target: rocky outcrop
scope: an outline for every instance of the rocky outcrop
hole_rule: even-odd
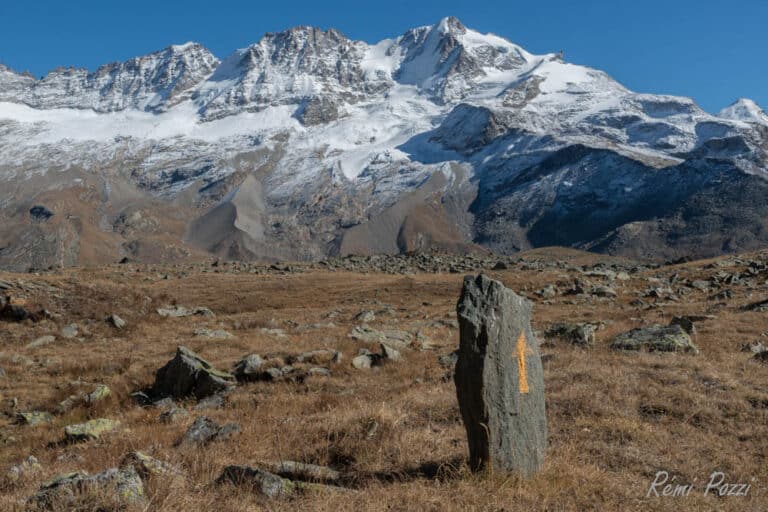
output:
[[[110,112],[133,109],[157,112],[162,111],[190,97],[192,89],[210,74],[220,62],[208,50],[195,42],[182,45],[176,45],[148,55],[131,59],[125,62],[105,64],[92,73],[84,69],[60,68],[52,71],[38,81],[31,80],[13,96],[7,99],[41,109],[64,108],[88,108],[98,112]],[[4,83],[0,75],[0,84]]]
[[[154,385],[151,389],[151,395],[156,398],[169,397],[178,398],[193,397],[200,399],[229,390],[234,384],[234,378],[231,374],[216,369],[207,361],[185,347],[181,346],[177,348],[176,355],[164,366],[157,371]]]

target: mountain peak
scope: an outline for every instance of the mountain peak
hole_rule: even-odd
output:
[[[449,16],[443,18],[434,26],[440,34],[462,34],[466,33],[466,28],[457,17]]]
[[[335,28],[323,29],[318,27],[307,25],[301,25],[277,32],[267,32],[254,46],[266,41],[290,41],[305,42],[311,44],[327,40],[338,42],[345,42],[350,40],[344,34]]]
[[[188,41],[188,42],[181,44],[176,45],[172,45],[167,48],[172,51],[181,53],[193,49],[203,48],[202,44],[192,41]]]
[[[768,115],[757,103],[750,99],[746,98],[741,98],[719,112],[718,116],[722,118],[751,123],[768,124]]]

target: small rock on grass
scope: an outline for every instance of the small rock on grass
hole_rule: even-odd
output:
[[[72,339],[76,337],[79,333],[79,328],[76,323],[72,323],[67,325],[61,329],[60,333],[62,337],[68,339]]]
[[[30,455],[21,463],[11,467],[6,476],[12,482],[17,482],[24,478],[40,472],[43,468],[36,457]]]
[[[147,454],[141,451],[134,451],[125,456],[120,466],[131,466],[135,469],[142,479],[144,479],[150,476],[169,475],[178,476],[182,474],[181,471],[169,464],[154,458]]]
[[[186,409],[179,407],[173,406],[159,415],[158,420],[163,423],[169,424],[178,422],[188,417],[189,413]]]
[[[107,322],[115,328],[120,330],[126,327],[127,325],[126,321],[116,314],[112,314],[107,318]]]
[[[28,412],[21,412],[17,413],[17,421],[18,423],[30,426],[36,426],[53,422],[53,417],[50,413],[42,411],[30,411]]]
[[[143,483],[135,469],[130,466],[121,468],[111,468],[91,476],[84,471],[79,471],[59,475],[41,485],[39,491],[29,499],[29,503],[43,509],[54,510],[70,510],[77,497],[86,494],[94,493],[107,498],[111,502],[117,502],[123,507],[129,504],[142,503],[146,500]]]
[[[208,307],[199,307],[187,308],[183,306],[173,305],[157,309],[157,313],[162,317],[166,317],[175,318],[193,316],[200,316],[210,318],[216,317],[215,315]]]
[[[229,439],[233,434],[237,433],[241,430],[238,425],[234,423],[229,423],[222,426],[206,416],[199,416],[189,428],[185,434],[177,443],[178,446],[192,444],[202,445],[217,440]]]
[[[656,325],[650,327],[634,329],[616,336],[611,344],[611,348],[619,350],[634,351],[645,349],[650,352],[685,352],[695,354],[699,354],[699,349],[695,346],[690,337],[680,325],[661,326]]]
[[[202,337],[212,339],[217,339],[221,340],[226,339],[230,339],[234,337],[232,334],[225,330],[221,329],[217,329],[213,330],[205,328],[194,329],[193,334],[198,337]]]
[[[328,467],[312,464],[286,460],[275,463],[265,465],[270,471],[282,477],[294,480],[313,482],[338,483],[341,478],[341,473]]]
[[[64,430],[66,440],[73,442],[92,440],[100,438],[103,434],[112,432],[118,429],[120,425],[119,421],[101,418],[67,426]]]
[[[39,337],[34,340],[25,346],[28,349],[32,349],[41,347],[55,342],[56,340],[55,336],[51,335],[46,335]]]
[[[281,477],[264,469],[242,465],[230,465],[225,468],[216,483],[228,483],[248,487],[255,492],[269,498],[288,498],[305,491],[326,491],[337,492],[350,490],[342,487],[321,484],[296,481]]]
[[[103,384],[99,384],[92,392],[87,395],[86,403],[93,404],[101,401],[107,398],[111,395],[111,390],[107,385]]]
[[[383,343],[380,344],[382,357],[384,360],[391,361],[397,361],[401,360],[401,356],[400,352],[393,348]]]

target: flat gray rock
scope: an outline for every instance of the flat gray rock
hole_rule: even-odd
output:
[[[636,351],[645,350],[652,352],[684,352],[698,354],[699,350],[692,341],[688,333],[679,325],[675,324],[667,326],[656,325],[644,328],[634,329],[616,336],[611,344],[611,348],[618,350]]]
[[[413,335],[405,331],[394,329],[384,329],[380,330],[369,327],[365,325],[360,325],[353,328],[350,333],[349,337],[358,341],[368,342],[385,343],[398,349],[408,348],[413,342]]]
[[[169,317],[173,318],[193,316],[200,316],[210,318],[215,317],[215,314],[208,308],[199,306],[191,308],[187,308],[183,306],[174,305],[157,309],[158,314],[163,317]]]
[[[46,335],[37,338],[25,346],[28,349],[32,349],[48,345],[55,342],[56,340],[55,336],[51,335]]]

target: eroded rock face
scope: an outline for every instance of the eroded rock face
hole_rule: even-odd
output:
[[[186,347],[180,346],[177,350],[175,357],[157,371],[155,382],[151,392],[157,398],[166,397],[180,398],[192,396],[201,399],[230,389],[234,384],[234,378],[231,374],[216,369],[207,361]]]
[[[305,126],[310,126],[328,123],[335,120],[339,117],[339,111],[337,103],[331,98],[322,96],[318,96],[309,100],[303,105],[299,109],[296,116]]]
[[[454,379],[461,413],[467,432],[471,466],[475,471],[487,467],[499,471],[515,471],[529,477],[542,466],[547,442],[543,371],[537,343],[530,326],[531,303],[508,289],[504,285],[481,274],[476,277],[466,276],[457,308],[460,330],[460,343]]]

